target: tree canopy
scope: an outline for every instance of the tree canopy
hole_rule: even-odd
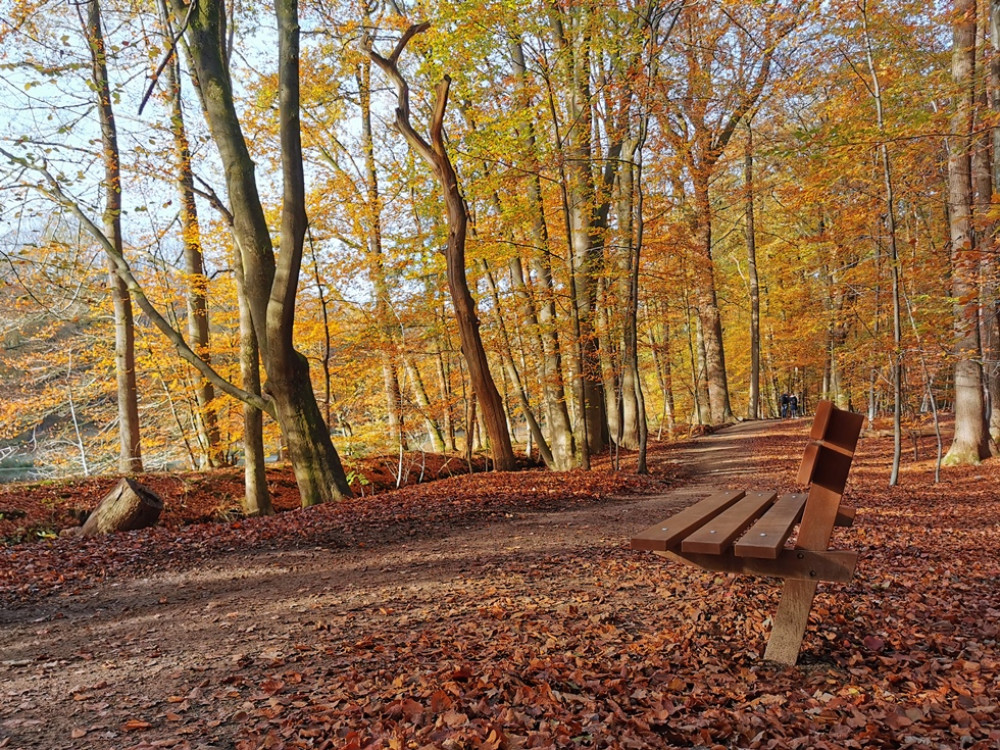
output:
[[[488,450],[499,468],[513,467],[512,445],[556,470],[585,467],[597,451],[644,450],[648,440],[749,416],[780,416],[782,394],[794,394],[804,410],[821,397],[875,417],[896,413],[895,432],[955,407],[956,435],[949,461],[987,459],[1000,432],[994,192],[1000,172],[996,122],[1000,75],[988,4],[962,1],[942,6],[903,0],[794,3],[481,0],[459,3],[283,1],[271,4],[8,1],[0,5],[0,85],[8,116],[0,127],[0,276],[3,284],[0,443],[16,454],[1,465],[42,474],[210,466],[288,456],[305,504],[346,496],[351,456],[372,452]],[[248,508],[267,513],[266,486],[248,494]],[[134,434],[126,438],[128,390],[134,394]]]

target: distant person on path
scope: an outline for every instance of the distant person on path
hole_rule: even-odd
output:
[[[790,401],[790,396],[786,393],[782,393],[780,399],[780,412],[783,419],[788,417],[789,413]]]
[[[793,394],[790,397],[790,416],[796,419],[799,415],[798,408],[798,400],[797,395]]]

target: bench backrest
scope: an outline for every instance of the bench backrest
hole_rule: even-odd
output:
[[[803,514],[796,546],[801,549],[822,550],[828,546],[864,419],[863,415],[839,409],[829,401],[819,401],[810,434],[810,441],[805,449],[797,480],[800,485],[809,485],[809,494]]]

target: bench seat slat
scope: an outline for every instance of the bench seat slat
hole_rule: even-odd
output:
[[[734,554],[739,557],[770,559],[777,559],[779,553],[801,516],[807,496],[805,493],[783,494],[734,546]]]
[[[775,499],[777,492],[752,492],[746,494],[743,498],[684,539],[681,544],[682,552],[697,553],[721,554],[744,530],[754,522]]]
[[[745,490],[720,492],[712,495],[663,521],[648,528],[631,539],[631,547],[638,550],[661,551],[669,550],[701,525],[725,510],[744,496]]]

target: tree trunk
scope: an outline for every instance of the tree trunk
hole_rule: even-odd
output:
[[[143,470],[137,397],[134,323],[131,298],[126,282],[118,273],[114,260],[108,256],[109,285],[113,302],[115,329],[115,355],[120,446],[119,471],[124,474],[138,473]],[[92,84],[97,95],[105,178],[106,204],[103,219],[105,234],[119,256],[124,252],[121,226],[122,192],[117,131],[107,70],[101,12],[98,0],[90,0],[87,5],[86,32],[91,58]]]
[[[760,288],[757,267],[754,204],[753,163],[754,155],[752,130],[748,121],[744,164],[745,200],[745,211],[746,221],[745,232],[748,261],[749,288],[751,309],[750,331],[751,351],[749,400],[748,417],[754,419],[761,419],[760,367]]]
[[[199,219],[196,205],[190,147],[183,115],[181,100],[181,84],[179,59],[175,55],[166,67],[165,72],[171,107],[170,128],[173,140],[177,185],[181,203],[180,217],[184,249],[188,338],[191,348],[207,363],[211,363],[207,295],[208,280],[205,274]],[[196,426],[202,451],[202,463],[214,467],[223,465],[214,388],[209,380],[200,373],[195,373]],[[172,36],[166,0],[160,0],[160,9],[163,19],[165,40],[169,43]]]
[[[366,201],[364,220],[371,278],[375,294],[375,321],[380,337],[380,353],[389,432],[394,443],[405,448],[406,444],[403,417],[401,392],[396,357],[396,326],[392,318],[392,309],[385,269],[385,260],[381,237],[381,200],[374,151],[371,112],[371,60],[365,57],[358,68],[358,80],[360,96],[362,148],[364,152]]]
[[[272,515],[274,511],[266,478],[266,458],[263,437],[263,411],[247,402],[243,402],[244,492],[243,508],[246,515],[250,517]],[[247,299],[241,255],[237,247],[233,253],[239,315],[240,346],[239,351],[239,362],[242,386],[249,393],[261,395],[259,350]]]
[[[944,459],[944,465],[977,464],[989,455],[988,434],[985,418],[978,315],[978,264],[972,226],[973,195],[971,157],[974,102],[974,81],[976,29],[976,0],[955,0],[953,36],[952,75],[959,91],[954,114],[951,120],[951,135],[948,140],[948,175],[952,273],[952,296],[956,299],[954,327],[955,430],[952,443]]]
[[[705,357],[705,374],[708,393],[710,419],[712,424],[720,424],[731,420],[733,416],[730,404],[722,334],[721,318],[716,295],[714,264],[712,252],[712,221],[709,194],[708,175],[702,175],[703,168],[696,171],[694,180],[696,220],[695,235],[698,256],[695,272],[698,315]]]
[[[490,371],[487,356],[480,336],[477,310],[466,280],[465,248],[468,219],[465,202],[458,185],[458,178],[444,145],[443,123],[451,80],[447,75],[439,85],[431,123],[429,143],[415,131],[410,122],[408,85],[395,64],[409,39],[428,28],[425,24],[410,27],[404,34],[391,56],[387,60],[369,48],[370,57],[392,78],[397,88],[396,126],[411,147],[431,166],[442,192],[448,219],[448,237],[445,253],[448,284],[458,324],[462,348],[475,394],[479,403],[496,471],[512,470],[515,466],[514,454],[506,424],[503,404]]]
[[[647,120],[642,121],[637,145],[630,152],[630,160],[623,165],[631,175],[634,168],[634,190],[635,198],[632,224],[636,233],[629,272],[628,300],[625,327],[625,365],[635,400],[635,419],[637,430],[638,453],[636,470],[639,475],[648,473],[647,459],[648,437],[648,425],[638,357],[638,321],[640,269],[641,253],[643,248],[645,228],[644,218],[643,159],[643,149],[647,125]]]
[[[638,300],[638,276],[640,255],[641,221],[636,203],[638,166],[635,162],[636,151],[640,146],[638,138],[626,138],[622,147],[618,173],[618,229],[620,238],[618,250],[621,255],[619,266],[620,282],[617,286],[619,291],[613,298],[619,304],[609,303],[608,310],[618,308],[624,299],[622,327],[620,402],[620,426],[617,433],[618,444],[625,449],[638,450],[641,446],[642,421],[646,421],[642,407],[641,378],[638,367],[637,328]]]
[[[567,261],[571,278],[571,295],[579,356],[573,375],[580,379],[578,401],[581,423],[576,425],[581,443],[592,456],[605,448],[608,423],[601,369],[600,349],[596,330],[597,282],[604,261],[604,236],[608,226],[609,201],[599,195],[593,169],[595,154],[593,106],[590,83],[592,57],[589,18],[592,11],[585,5],[571,5],[562,10],[550,10],[550,26],[566,66],[562,70],[567,89],[564,101],[568,126],[565,135],[557,131],[557,145],[563,152],[560,168],[569,244]],[[615,145],[610,144],[604,159],[608,165],[603,186],[606,192],[613,178],[618,152]],[[555,102],[549,97],[554,125],[558,128]]]
[[[418,369],[412,361],[404,356],[404,363],[412,384],[412,388],[417,406],[424,418],[429,440],[430,440],[433,452],[443,453],[446,449],[444,435],[439,424],[434,418],[431,410],[430,401]],[[447,398],[447,394],[443,394],[443,400]]]
[[[450,342],[446,341],[446,345],[442,345],[441,337],[437,337],[438,347],[435,358],[436,369],[441,396],[442,410],[442,423],[447,449],[451,451],[457,451],[456,430],[453,405],[452,401],[451,370],[450,361],[446,359],[445,352],[451,349]]]
[[[318,407],[305,360],[293,347],[295,303],[306,224],[304,180],[299,115],[299,37],[298,12],[296,0],[277,1],[279,118],[283,187],[280,254],[276,257],[259,195],[252,160],[237,116],[224,44],[226,23],[224,3],[201,3],[193,8],[187,30],[188,44],[212,137],[219,149],[232,208],[234,232],[242,255],[246,295],[268,382],[264,390],[273,400],[277,419],[286,440],[294,467],[303,507],[351,495],[344,471]],[[187,14],[188,7],[180,0],[173,0],[177,15]]]
[[[987,370],[987,379],[990,407],[988,424],[990,437],[996,443],[1000,443],[1000,268],[995,251],[983,253],[983,277],[984,327],[986,334],[984,338],[985,357],[991,363]],[[988,104],[993,113],[1000,111],[1000,0],[990,0],[990,33],[991,45],[994,51],[987,75]],[[990,128],[992,151],[992,180],[994,186],[1000,186],[1000,125]],[[996,222],[994,222],[992,239],[994,249],[996,245]]]
[[[547,467],[551,469],[555,468],[554,458],[531,406],[519,372],[513,359],[511,342],[501,310],[499,291],[495,280],[487,262],[483,259],[481,263],[494,304],[501,341],[501,356],[505,370],[514,390],[531,435],[538,447],[539,453]]]
[[[164,506],[162,499],[153,491],[128,478],[123,478],[90,514],[80,530],[79,536],[90,537],[110,533],[136,530],[156,525]]]
[[[894,398],[893,402],[894,450],[889,486],[895,486],[898,481],[901,453],[902,383],[903,378],[900,271],[900,260],[898,251],[895,200],[890,158],[887,143],[883,140],[879,147],[886,201],[886,224],[889,242],[893,324],[893,346],[891,368]],[[880,80],[874,62],[872,47],[868,29],[867,0],[862,1],[862,14],[867,62],[871,78],[871,90],[876,106],[877,122],[880,132],[885,136],[885,124]]]
[[[660,420],[658,439],[662,437],[662,433],[665,420],[667,429],[668,439],[673,439],[675,428],[675,412],[669,342],[670,330],[669,325],[663,318],[662,311],[659,316],[662,333],[662,340],[656,333],[657,325],[651,318],[649,302],[646,306],[646,324],[649,331],[651,348],[657,379],[661,390],[663,401]]]
[[[568,407],[562,367],[562,358],[555,301],[555,287],[552,274],[550,241],[542,197],[540,172],[537,163],[526,179],[527,197],[531,219],[530,229],[532,244],[537,250],[531,255],[531,266],[540,289],[537,323],[538,336],[541,342],[543,379],[543,391],[546,402],[551,449],[557,470],[569,470],[577,465],[576,449]],[[531,101],[527,86],[527,71],[521,41],[517,40],[509,45],[513,67],[518,77],[517,93],[525,110],[530,109]],[[529,121],[524,139],[529,153],[534,157],[537,151],[534,124]],[[512,264],[515,290],[526,295],[523,273],[518,262],[516,270]]]

